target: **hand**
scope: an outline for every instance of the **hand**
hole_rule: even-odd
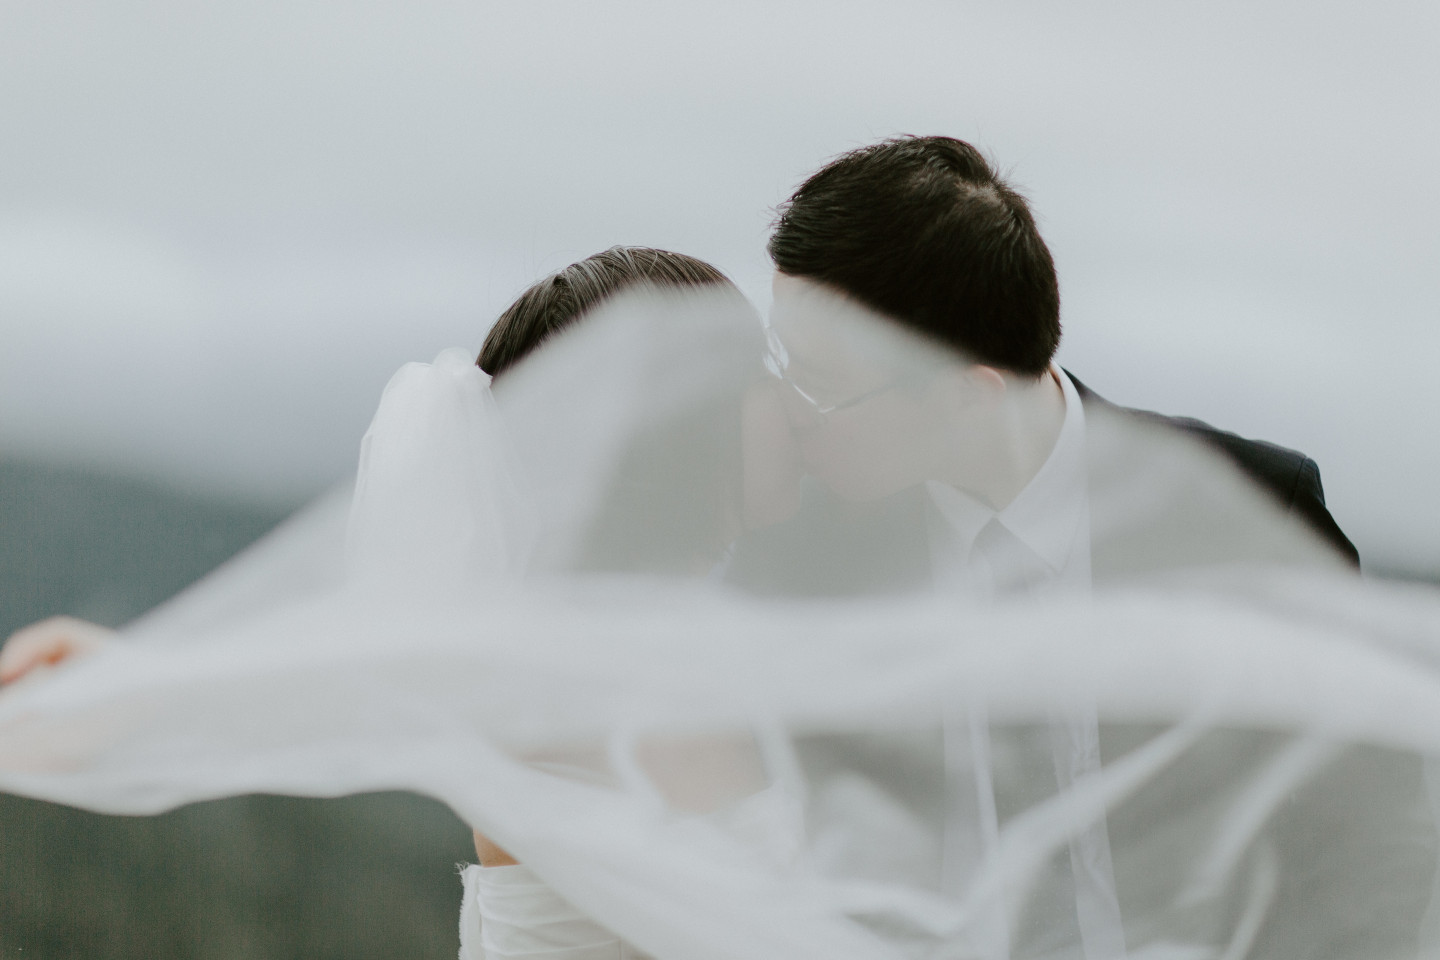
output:
[[[10,683],[40,667],[58,665],[73,658],[88,655],[102,649],[111,643],[114,631],[96,624],[66,616],[56,616],[36,623],[16,631],[0,650],[0,683]]]

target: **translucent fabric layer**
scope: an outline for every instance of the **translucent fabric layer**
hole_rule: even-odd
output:
[[[341,490],[129,632],[125,645],[0,691],[0,789],[102,811],[146,814],[201,799],[254,791],[320,796],[398,787],[440,797],[583,914],[660,958],[1419,957],[1437,948],[1435,756],[1440,755],[1440,599],[1433,591],[1363,582],[1288,502],[1211,443],[1080,396],[1057,370],[1066,412],[1030,479],[1015,483],[989,451],[1005,399],[966,362],[839,301],[775,317],[767,331],[731,300],[649,295],[615,301],[494,385],[454,353],[397,373],[368,436],[354,493]]]

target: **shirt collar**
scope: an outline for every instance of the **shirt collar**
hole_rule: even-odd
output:
[[[1066,411],[1053,448],[1039,470],[1010,504],[998,512],[958,489],[936,481],[925,482],[932,501],[957,538],[959,546],[968,553],[983,526],[995,518],[1054,570],[1060,571],[1070,558],[1078,529],[1086,508],[1086,478],[1084,452],[1085,426],[1083,409],[1076,387],[1062,369],[1052,363],[1050,373],[1061,387]]]

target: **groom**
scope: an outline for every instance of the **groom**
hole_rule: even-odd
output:
[[[1116,407],[1053,363],[1061,332],[1055,266],[1025,200],[967,143],[947,137],[904,137],[850,151],[812,175],[783,205],[768,247],[776,268],[768,363],[807,473],[816,480],[789,519],[749,533],[739,545],[728,576],[746,588],[769,593],[924,590],[975,597],[1035,594],[1186,568],[1250,560],[1355,567],[1359,556],[1326,509],[1316,463],[1298,452],[1229,434],[1202,422]],[[958,897],[1009,819],[1144,742],[1131,728],[1101,731],[1094,711],[1058,709],[1050,728],[992,730],[983,713],[945,717],[939,740],[945,774],[941,809],[934,805],[934,743],[903,732],[843,751],[828,743],[797,742],[796,754],[820,810],[860,772],[909,823],[929,823],[926,834],[861,822],[815,841],[844,876],[864,876],[897,861],[926,865],[941,893]],[[1034,930],[1069,931],[1064,940],[1024,948],[1092,959],[1126,956],[1121,900],[1138,896],[1135,863],[1112,863],[1108,818],[1100,818],[1059,849],[1029,905]],[[1006,923],[984,924],[979,913],[975,925],[986,955],[1008,956]],[[1304,864],[1306,853],[1285,848],[1280,855]]]
[[[874,543],[877,529],[912,530],[919,524],[914,490],[923,488],[930,545],[894,543],[883,560],[854,579],[913,581],[920,567],[983,592],[1121,576],[1165,566],[1244,560],[1294,559],[1298,552],[1358,565],[1358,554],[1326,509],[1317,465],[1301,453],[1215,429],[1200,421],[1119,408],[1103,400],[1052,361],[1061,336],[1055,266],[1026,202],[971,145],[951,137],[893,138],[846,153],[814,174],[783,205],[768,247],[776,270],[771,359],[808,472],[843,501],[873,504],[874,523],[860,537]],[[917,389],[902,389],[882,362],[857,362],[855,349],[840,345],[845,314],[876,314],[958,356]],[[756,585],[794,578],[810,558],[846,555],[836,511],[803,510],[780,530],[760,533],[768,563],[740,562],[738,578]],[[1240,502],[1300,533],[1281,549],[1234,507]],[[1164,488],[1164,508],[1144,507],[1135,489]],[[1107,519],[1086,543],[1093,504]],[[846,580],[827,570],[831,586]]]

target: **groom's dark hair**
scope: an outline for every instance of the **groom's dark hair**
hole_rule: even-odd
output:
[[[828,285],[904,324],[963,351],[975,361],[1023,374],[1039,375],[1046,370],[1060,340],[1059,293],[1053,261],[1024,198],[1001,178],[975,147],[955,138],[906,136],[880,142],[843,154],[809,178],[779,209],[768,251],[780,272]]]
[[[704,261],[686,255],[648,247],[615,246],[577,262],[532,285],[502,313],[490,330],[475,363],[493,377],[498,376],[548,339],[621,290],[640,285],[671,289],[696,286],[721,286],[739,292],[722,272]]]

